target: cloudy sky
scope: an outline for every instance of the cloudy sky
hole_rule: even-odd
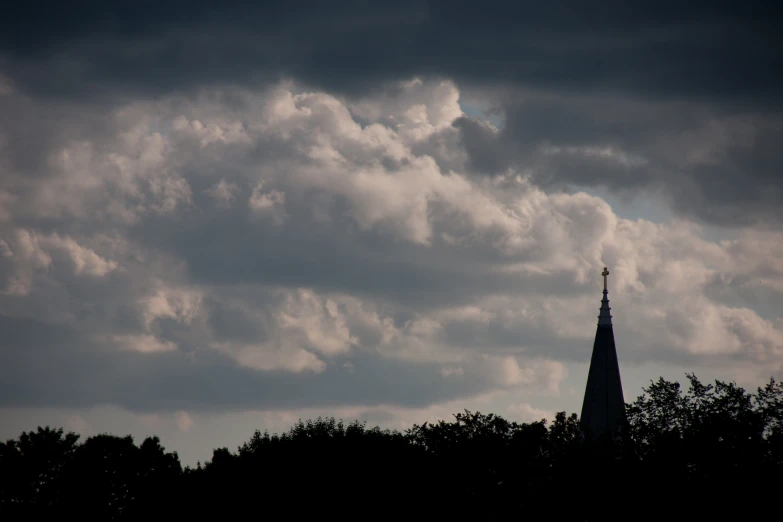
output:
[[[82,433],[156,434],[188,464],[210,458],[213,447],[237,448],[256,428],[283,431],[297,420],[329,415],[399,429],[469,409],[497,413],[521,422],[549,418],[557,411],[580,412],[601,297],[601,269],[608,265],[612,315],[627,402],[658,376],[684,381],[688,371],[705,380],[732,379],[751,389],[783,376],[783,39],[778,29],[783,8],[755,2],[468,2],[448,1],[212,2],[136,2],[19,3],[0,22],[0,439],[48,424]]]

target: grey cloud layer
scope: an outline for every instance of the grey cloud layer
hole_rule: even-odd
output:
[[[6,157],[0,188],[0,310],[6,335],[0,344],[0,394],[6,406],[80,406],[109,403],[136,410],[211,410],[392,404],[421,407],[499,390],[544,390],[554,395],[566,377],[565,362],[587,362],[599,304],[600,267],[612,266],[612,313],[627,332],[623,363],[661,362],[730,368],[757,379],[782,370],[783,328],[778,312],[758,299],[783,297],[783,239],[779,233],[745,230],[734,240],[716,244],[701,239],[698,227],[686,221],[661,224],[620,219],[603,200],[581,193],[546,192],[533,182],[537,173],[513,169],[495,177],[470,175],[470,145],[455,83],[411,80],[385,91],[347,99],[285,83],[263,90],[225,88],[70,113],[69,121],[48,127],[46,115],[67,112],[69,108],[13,91],[0,96],[5,107],[26,106],[37,110],[4,122],[3,133],[14,141],[39,132],[50,137],[33,146],[36,161],[20,161],[25,155]]]
[[[15,6],[0,26],[0,42],[6,67],[27,90],[96,95],[107,88],[138,92],[159,92],[206,82],[239,82],[274,79],[286,74],[330,90],[360,90],[372,82],[425,74],[443,75],[464,82],[504,82],[572,91],[638,92],[646,96],[690,96],[747,101],[751,97],[777,102],[783,84],[779,24],[782,10],[775,2],[601,2],[598,6],[582,2],[475,2],[410,0],[384,3],[353,0],[330,2],[181,2],[26,2]]]

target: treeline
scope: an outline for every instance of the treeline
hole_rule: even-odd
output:
[[[559,412],[552,422],[515,423],[496,415],[465,411],[450,421],[418,425],[402,433],[328,418],[298,422],[282,435],[257,432],[233,453],[227,448],[214,449],[211,459],[193,468],[181,466],[176,452],[168,452],[154,436],[136,445],[130,436],[95,435],[80,443],[78,435],[46,427],[0,444],[0,520],[36,520],[53,515],[75,517],[79,520],[211,519],[304,517],[316,515],[330,518],[409,517],[455,518],[542,515],[558,520],[680,519],[686,516],[748,519],[768,514],[776,518],[781,512],[779,501],[783,488],[783,386],[773,380],[752,394],[732,383],[702,384],[692,374],[688,391],[662,378],[651,384],[635,402],[627,405],[628,423],[626,437],[589,440],[581,436],[577,416]]]

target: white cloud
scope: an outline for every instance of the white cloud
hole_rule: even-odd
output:
[[[354,102],[349,107],[352,113],[371,122],[382,122],[392,127],[402,139],[409,144],[427,138],[435,132],[451,125],[454,120],[463,115],[459,102],[460,93],[455,84],[449,81],[429,83],[416,78],[410,81],[404,82],[386,92]]]
[[[175,413],[175,417],[177,428],[182,432],[188,432],[194,424],[194,422],[189,414],[185,411],[178,411]]]
[[[189,139],[197,141],[201,148],[206,147],[211,144],[216,143],[226,144],[238,142],[243,143],[249,143],[250,139],[242,122],[238,120],[228,121],[218,121],[208,122],[206,125],[197,119],[190,120],[184,115],[179,115],[172,121],[172,131],[177,139]]]
[[[350,350],[351,345],[357,342],[356,338],[352,336],[346,322],[346,317],[336,301],[328,298],[322,299],[311,291],[301,289],[286,295],[285,302],[282,309],[277,316],[279,326],[287,333],[302,337],[304,342],[314,349],[327,355],[332,355],[344,353]]]
[[[82,274],[97,277],[102,277],[117,268],[118,264],[114,261],[104,259],[93,251],[80,245],[70,237],[61,237],[55,234],[54,235],[46,236],[40,238],[40,243],[46,248],[50,250],[59,250],[65,253],[72,263],[76,274]]]
[[[238,192],[238,188],[236,184],[227,182],[225,179],[221,179],[218,183],[214,185],[209,189],[205,191],[208,195],[215,199],[217,204],[224,207],[230,207],[236,198],[236,193]]]
[[[248,202],[249,207],[254,213],[265,215],[271,215],[275,223],[279,224],[286,218],[285,205],[285,193],[281,191],[273,189],[265,192],[261,192],[265,182],[261,179],[254,188]]]
[[[236,103],[230,106],[214,96],[139,102],[112,113],[110,131],[90,138],[80,135],[41,152],[48,174],[33,182],[16,176],[0,179],[0,312],[59,318],[124,349],[142,352],[212,349],[257,372],[313,373],[320,379],[332,363],[346,376],[361,376],[364,368],[350,358],[379,357],[402,367],[426,366],[444,387],[481,383],[497,390],[539,391],[555,398],[569,378],[563,361],[584,360],[593,336],[598,313],[602,266],[610,267],[610,298],[624,362],[691,360],[706,367],[743,365],[762,371],[781,371],[783,336],[778,310],[729,301],[713,290],[764,291],[783,300],[783,237],[779,233],[745,230],[722,242],[707,241],[699,227],[685,220],[662,223],[619,218],[605,200],[583,193],[548,193],[532,183],[530,173],[511,171],[493,178],[478,178],[448,167],[434,156],[458,158],[464,155],[451,125],[461,114],[458,89],[452,83],[413,81],[351,101],[320,92],[297,92],[296,85],[284,83],[269,92],[230,91]],[[592,155],[628,164],[638,160],[619,149],[579,148],[555,153]],[[693,161],[713,161],[715,151],[707,151]]]
[[[54,234],[47,234],[22,228],[8,230],[7,239],[0,239],[0,267],[3,267],[3,276],[0,280],[0,292],[8,295],[25,296],[31,292],[37,276],[46,279],[51,277],[51,270],[65,268],[75,275],[96,278],[101,278],[120,267],[117,262],[98,255],[95,251],[80,244],[71,237]]]
[[[312,352],[283,341],[278,343],[243,344],[228,342],[218,342],[212,343],[211,347],[230,356],[242,366],[261,371],[271,371],[282,370],[295,373],[306,372],[322,373],[327,365]]]
[[[465,373],[462,367],[445,367],[441,369],[441,373],[444,377],[455,376],[461,376]]]
[[[486,365],[493,378],[492,380],[502,387],[535,386],[545,389],[548,393],[559,394],[559,387],[561,382],[567,374],[565,367],[560,362],[541,359],[533,359],[522,362],[515,356],[493,356],[483,355]]]
[[[114,335],[104,340],[124,350],[130,350],[145,353],[167,352],[178,349],[175,342],[157,339],[154,335],[146,334],[140,335]]]
[[[83,416],[75,413],[68,416],[65,423],[65,426],[68,431],[73,431],[79,434],[83,437],[88,433],[93,431],[92,426],[85,420]]]
[[[534,422],[546,419],[551,422],[554,417],[554,412],[547,410],[536,408],[527,403],[516,403],[518,404],[513,404],[507,408],[509,414],[521,420],[521,422]]]
[[[149,330],[156,319],[169,318],[188,326],[200,312],[203,295],[199,289],[179,288],[172,288],[159,281],[155,293],[141,299],[139,304],[144,318],[145,327]]]

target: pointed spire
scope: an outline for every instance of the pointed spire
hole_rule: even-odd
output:
[[[600,435],[608,431],[614,431],[624,424],[626,417],[623,393],[610,313],[607,284],[608,270],[605,266],[602,274],[604,281],[603,297],[590,365],[580,420],[584,428],[594,435]]]

